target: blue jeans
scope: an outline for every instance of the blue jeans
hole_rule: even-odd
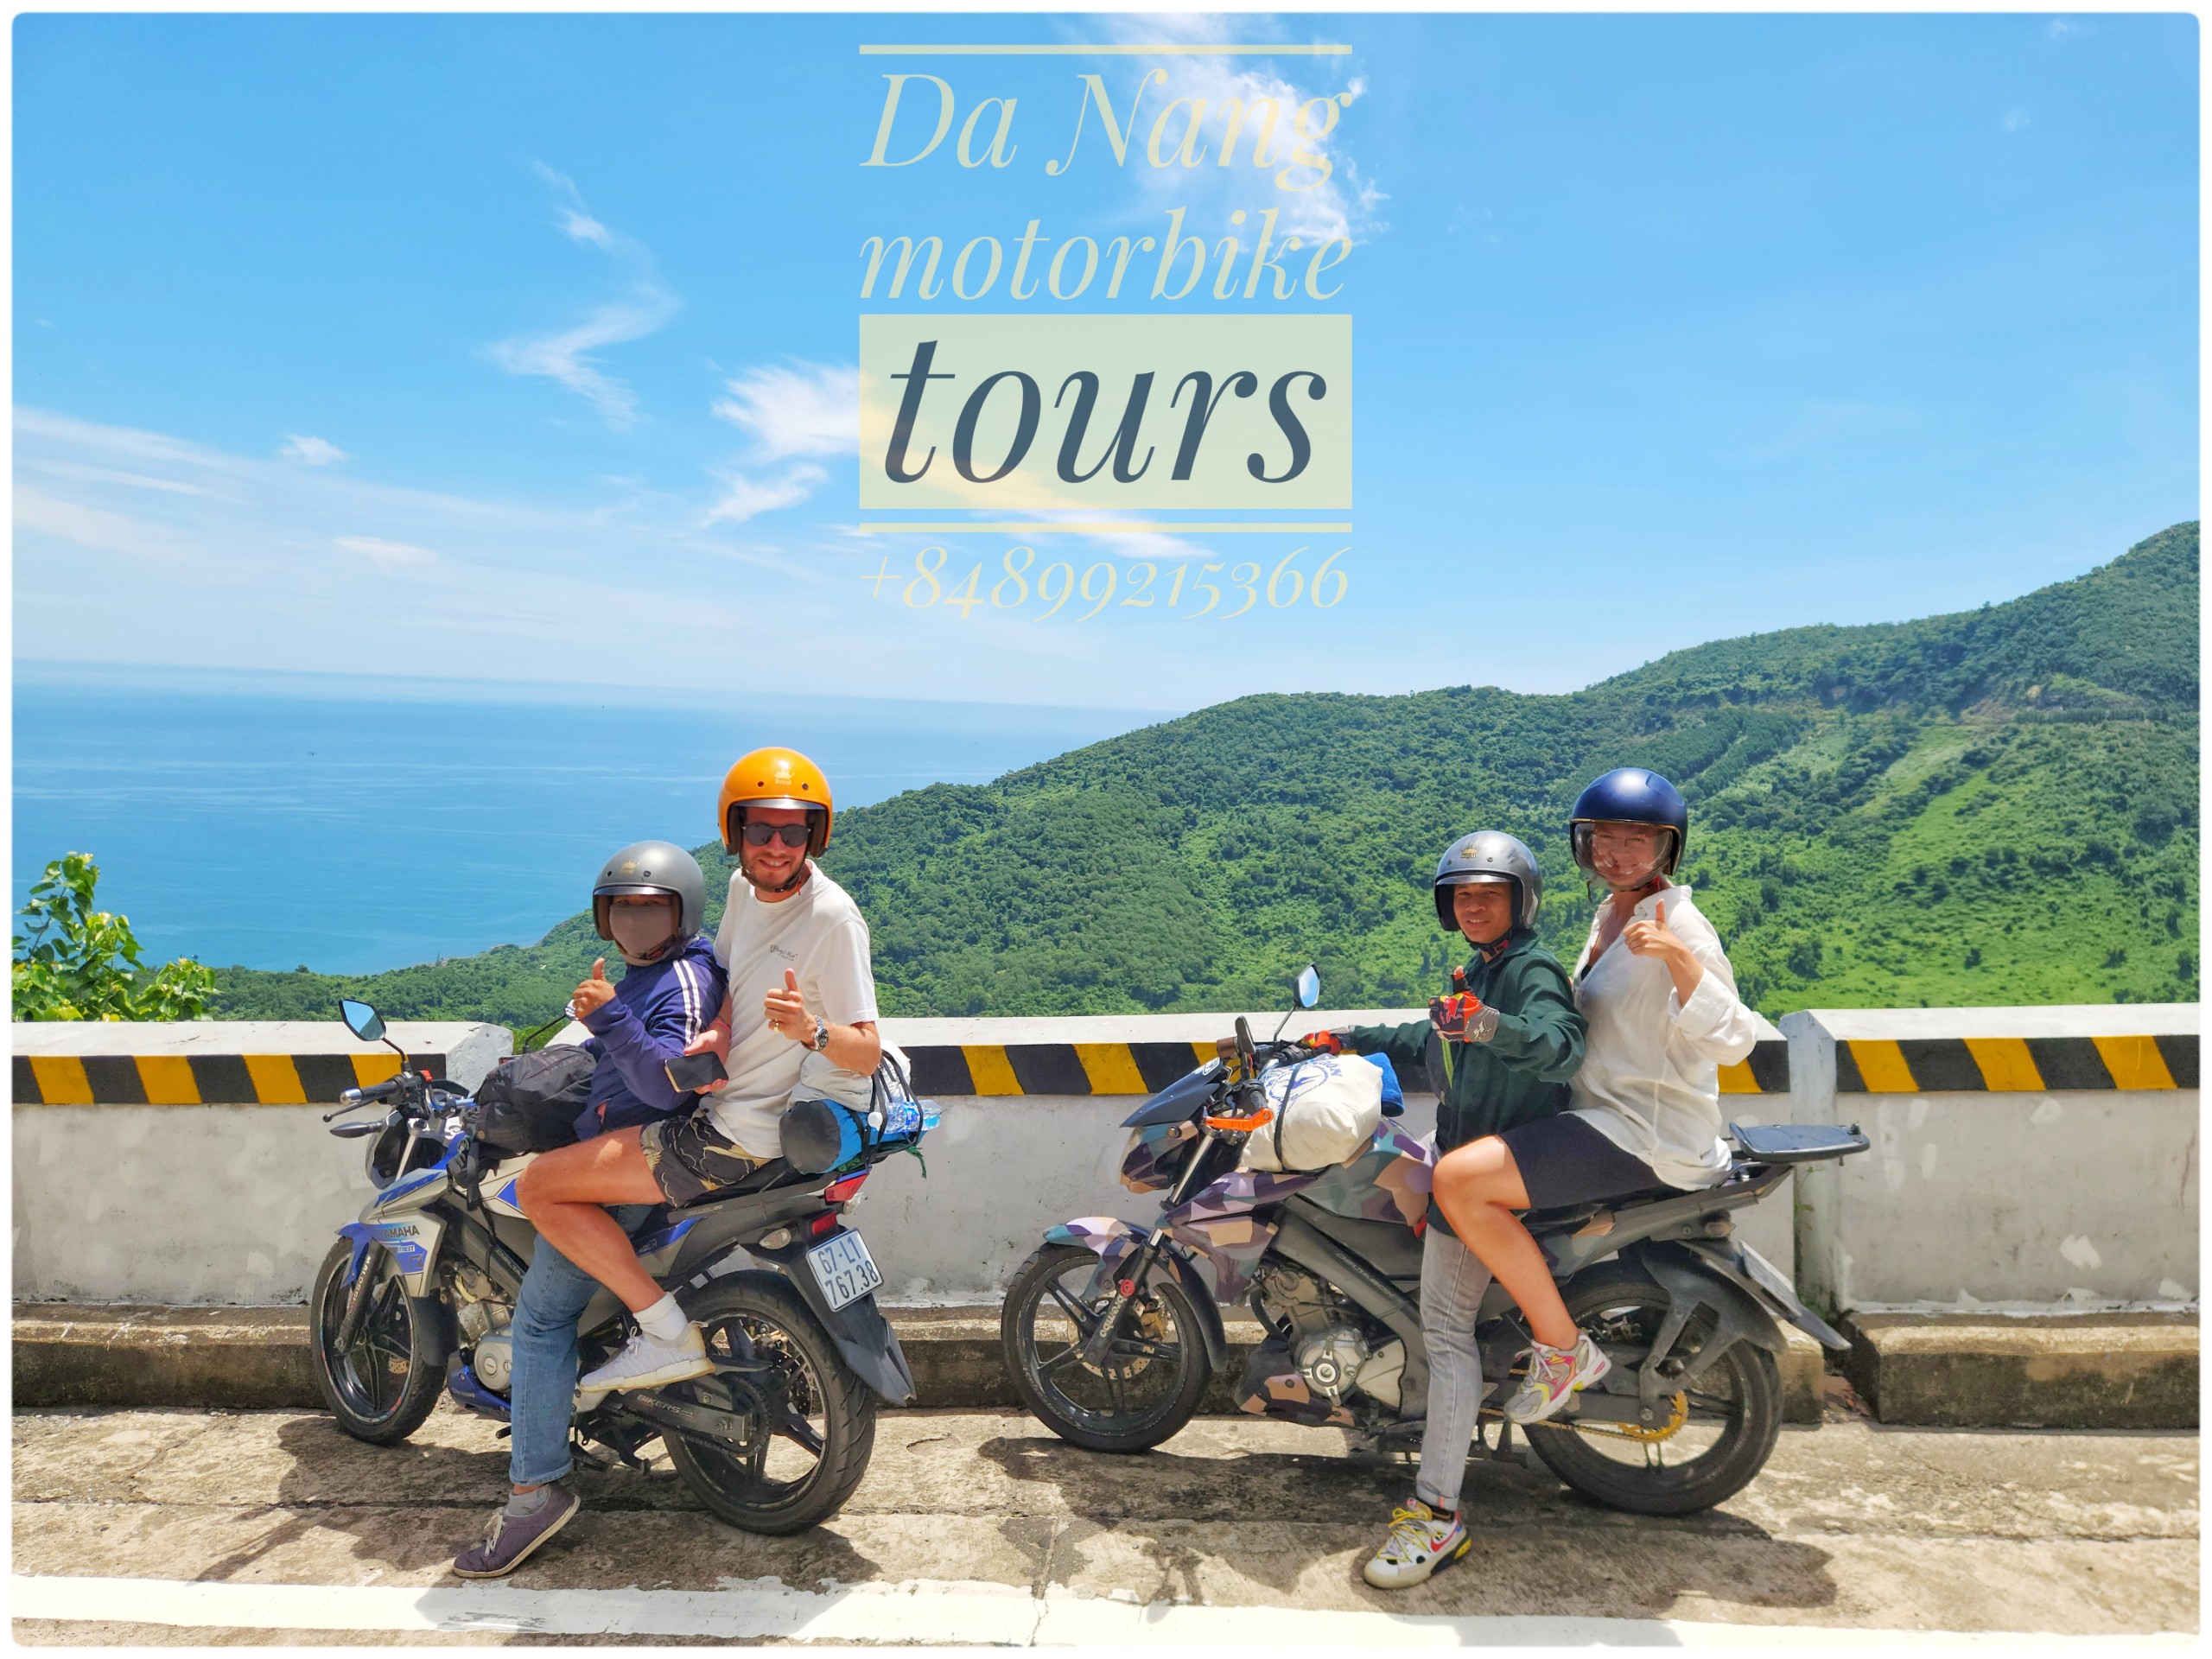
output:
[[[1420,1293],[1421,1325],[1430,1370],[1428,1408],[1415,1492],[1423,1502],[1441,1511],[1457,1510],[1484,1393],[1479,1350],[1474,1334],[1477,1316],[1492,1276],[1490,1270],[1455,1237],[1432,1224],[1425,1235]]]
[[[570,1471],[569,1432],[580,1369],[578,1323],[601,1285],[540,1237],[516,1303],[512,1324],[511,1482],[517,1485],[536,1485],[562,1478]],[[608,1211],[626,1232],[634,1232],[653,1206],[635,1205],[610,1206]]]

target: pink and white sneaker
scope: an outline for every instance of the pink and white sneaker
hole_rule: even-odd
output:
[[[1509,1421],[1523,1425],[1543,1421],[1555,1414],[1573,1393],[1602,1379],[1611,1370],[1611,1363],[1586,1334],[1581,1334],[1572,1349],[1554,1348],[1541,1342],[1532,1342],[1529,1368],[1520,1389],[1503,1406],[1503,1414]]]

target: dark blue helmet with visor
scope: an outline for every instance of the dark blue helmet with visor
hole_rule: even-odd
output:
[[[1671,877],[1678,866],[1686,840],[1688,814],[1685,800],[1671,783],[1663,777],[1643,768],[1623,767],[1608,772],[1592,782],[1578,798],[1570,817],[1570,837],[1577,866],[1595,874],[1592,861],[1592,827],[1599,823],[1639,823],[1670,830],[1670,842],[1660,859],[1657,870]]]

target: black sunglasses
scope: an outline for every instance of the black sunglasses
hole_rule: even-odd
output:
[[[745,843],[757,848],[767,846],[772,840],[780,840],[786,848],[802,848],[809,842],[811,828],[806,824],[773,824],[747,822],[741,827]]]

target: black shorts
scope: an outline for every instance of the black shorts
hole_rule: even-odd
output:
[[[1509,1128],[1500,1136],[1510,1151],[1533,1209],[1547,1210],[1582,1204],[1669,1185],[1648,1165],[1619,1148],[1604,1134],[1577,1114],[1564,1112]]]
[[[697,1203],[709,1193],[732,1185],[770,1160],[749,1156],[714,1127],[703,1103],[686,1116],[664,1118],[645,1125],[640,1134],[640,1147],[659,1187],[671,1205],[679,1207]]]

